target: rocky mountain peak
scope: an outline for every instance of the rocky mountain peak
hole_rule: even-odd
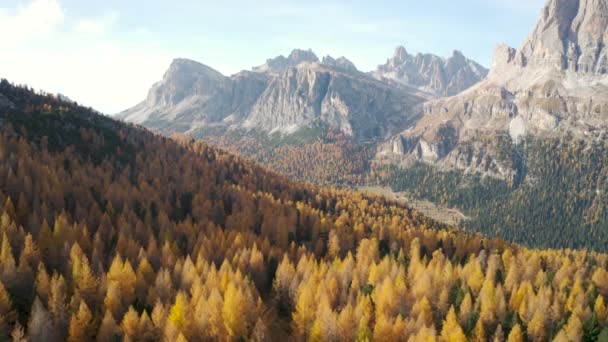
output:
[[[318,62],[319,60],[315,53],[310,49],[306,50],[298,49],[294,49],[287,57],[280,55],[274,58],[268,59],[265,64],[253,68],[253,71],[258,72],[265,72],[280,73],[284,72],[287,68],[294,67],[302,63],[307,62]]]
[[[288,58],[288,60],[295,62],[293,63],[312,62],[318,62],[319,60],[315,53],[310,49],[306,50],[298,49],[294,49],[290,54]]]
[[[462,52],[458,50],[454,50],[452,53],[452,55],[449,59],[457,61],[466,61],[467,59]]]
[[[608,0],[549,0],[541,12],[540,19],[533,31],[519,49],[515,51],[500,47],[495,58],[494,65],[501,69],[515,66],[520,68],[529,67],[536,69],[566,71],[602,75],[608,73],[608,49],[605,45],[608,41]]]
[[[154,84],[149,91],[146,99],[134,107],[118,114],[118,118],[140,124],[160,118],[164,120],[177,120],[177,113],[184,113],[183,107],[194,108],[198,109],[186,111],[187,115],[195,116],[202,121],[211,118],[221,117],[228,111],[227,106],[224,102],[232,90],[232,80],[216,70],[199,62],[183,58],[178,58],[173,60],[161,81]]]
[[[399,84],[414,87],[439,97],[455,95],[477,83],[487,75],[488,70],[477,63],[467,58],[459,51],[455,50],[450,58],[444,58],[431,54],[424,54],[410,55],[403,46],[399,46],[395,50],[392,58],[388,59],[384,65],[380,65],[373,74],[378,80],[387,80]]]
[[[395,51],[393,55],[392,60],[396,62],[405,62],[410,56],[404,46],[398,46],[395,50]]]
[[[226,78],[220,72],[210,67],[196,61],[188,59],[182,58],[175,58],[172,62],[164,77],[165,80],[169,79],[173,77],[199,77],[204,76],[209,78],[222,79]]]
[[[203,65],[202,63],[186,58],[174,58],[171,63],[170,67],[173,67],[190,66],[188,65],[193,66]]]
[[[335,67],[350,71],[357,71],[357,69],[355,65],[351,61],[344,57],[343,56],[336,59],[328,55],[322,58],[322,64],[333,67]]]

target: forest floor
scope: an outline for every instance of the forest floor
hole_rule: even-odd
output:
[[[443,223],[450,225],[458,225],[464,221],[469,220],[470,219],[457,209],[453,208],[448,208],[440,206],[428,200],[418,199],[413,198],[406,192],[393,192],[390,187],[370,186],[362,186],[357,188],[358,191],[372,193],[372,194],[384,196],[389,199],[404,203],[428,217]]]

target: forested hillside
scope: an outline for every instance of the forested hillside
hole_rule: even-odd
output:
[[[483,179],[457,171],[439,172],[431,167],[420,164],[408,169],[375,165],[373,182],[391,185],[394,191],[405,191],[419,198],[426,198],[437,203],[462,209],[472,220],[465,222],[468,230],[492,236],[499,236],[511,241],[541,248],[589,248],[604,252],[608,250],[608,147],[607,140],[591,142],[570,137],[541,139],[529,137],[509,155],[519,167],[519,176],[513,183],[489,178]]]
[[[506,140],[500,157],[517,166],[517,175],[512,182],[455,170],[442,170],[420,163],[406,168],[374,160],[375,144],[362,145],[330,132],[313,139],[299,140],[292,137],[264,136],[215,132],[199,138],[211,144],[253,160],[291,179],[327,186],[351,187],[363,185],[390,186],[396,192],[407,192],[409,197],[429,200],[439,205],[459,209],[472,219],[464,222],[467,230],[538,248],[587,248],[602,252],[608,251],[608,140],[589,141],[567,136],[563,138],[534,138],[529,136],[516,147]]]
[[[198,142],[163,138],[138,127],[123,125],[90,110],[1,81],[0,92],[15,106],[0,108],[0,339],[20,341],[116,341],[298,340],[327,341],[434,341],[487,341],[604,340],[607,336],[608,256],[593,252],[565,250],[530,250],[437,224],[399,204],[353,192],[295,183],[251,163]]]
[[[194,138],[200,139],[213,146],[219,147],[233,153],[254,161],[287,177],[292,180],[303,181],[322,186],[342,187],[363,183],[371,164],[375,149],[374,144],[358,144],[340,132],[321,127],[314,130],[303,130],[288,136],[284,136],[279,133],[272,134],[249,132],[244,131],[208,130],[206,134],[194,134]]]

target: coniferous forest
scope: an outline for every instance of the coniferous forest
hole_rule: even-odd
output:
[[[13,105],[0,110],[0,339],[18,341],[207,341],[211,340],[414,341],[604,341],[607,337],[608,255],[582,250],[534,250],[435,223],[403,205],[378,197],[294,182],[230,154],[191,140],[163,138],[136,126],[122,124],[80,106],[1,81],[0,91]]]
[[[323,186],[331,185],[346,188],[353,188],[360,185],[389,186],[396,192],[406,192],[412,198],[425,199],[443,206],[460,209],[470,219],[463,222],[463,226],[469,231],[502,238],[508,241],[543,248],[587,248],[602,252],[608,251],[608,163],[608,140],[587,141],[571,137],[528,137],[514,147],[509,140],[500,146],[503,159],[516,166],[516,176],[509,181],[456,170],[439,170],[431,165],[420,163],[406,168],[374,160],[373,152],[378,147],[371,144],[357,144],[348,138],[328,132],[322,138],[294,144],[290,142],[269,142],[268,138],[249,134],[237,138],[227,134],[215,132],[199,138],[213,145],[256,161],[289,178],[313,183]]]
[[[607,139],[589,143],[569,136],[562,139],[529,137],[521,143],[514,154],[520,157],[518,178],[511,182],[488,178],[484,179],[458,171],[439,172],[428,166],[420,164],[406,170],[381,164],[375,168],[373,182],[389,183],[395,191],[405,191],[419,198],[427,198],[434,202],[463,210],[471,219],[462,223],[469,231],[482,233],[487,236],[499,236],[507,240],[540,248],[588,248],[603,252],[608,251],[608,188]]]

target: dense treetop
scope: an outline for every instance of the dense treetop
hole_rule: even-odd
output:
[[[374,158],[377,147],[373,144],[358,144],[342,135],[336,135],[329,131],[312,139],[301,141],[298,136],[275,137],[244,132],[209,132],[196,138],[255,161],[291,179],[310,182],[323,186],[355,187],[360,185],[390,187],[394,192],[407,192],[407,197],[428,200],[438,205],[458,209],[471,219],[463,223],[468,231],[481,233],[488,237],[497,236],[509,241],[537,248],[587,248],[602,252],[608,252],[608,139],[589,140],[568,135],[557,137],[538,137],[528,136],[517,144],[504,136],[496,148],[502,163],[513,166],[516,170],[514,179],[508,181],[461,170],[440,168],[422,163],[408,164],[404,167]]]
[[[440,225],[395,202],[343,190],[322,188],[293,182],[242,159],[194,141],[163,138],[138,127],[121,124],[85,108],[2,81],[0,90],[16,107],[0,109],[0,329],[1,339],[40,341],[127,340],[139,341],[274,340],[442,340],[542,341],[554,338],[561,340],[595,340],[608,333],[607,326],[608,256],[592,252],[565,250],[529,250]]]

